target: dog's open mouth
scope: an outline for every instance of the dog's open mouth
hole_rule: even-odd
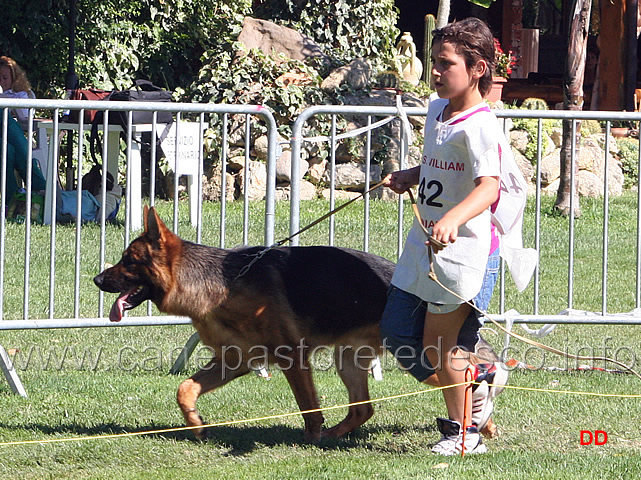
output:
[[[114,303],[111,309],[109,317],[111,322],[118,322],[122,320],[124,312],[127,310],[131,310],[139,305],[148,298],[147,294],[149,289],[142,286],[138,286],[120,295]]]

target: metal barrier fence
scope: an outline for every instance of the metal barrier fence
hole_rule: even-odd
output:
[[[122,237],[118,247],[129,244],[131,231],[139,228],[141,190],[133,185],[140,181],[140,157],[133,157],[137,147],[136,135],[142,131],[149,132],[155,140],[160,124],[155,120],[159,112],[171,112],[178,122],[176,137],[180,134],[180,119],[196,117],[199,131],[198,150],[202,154],[205,133],[212,115],[223,116],[216,126],[219,130],[222,189],[219,220],[219,246],[224,247],[227,217],[225,174],[229,150],[228,120],[230,115],[245,115],[244,152],[246,163],[249,159],[252,125],[249,117],[260,117],[268,134],[267,174],[263,232],[265,246],[274,243],[276,165],[277,155],[276,123],[269,109],[259,106],[243,106],[198,104],[0,99],[0,111],[3,116],[0,180],[0,197],[5,198],[5,181],[7,173],[7,121],[9,108],[29,108],[30,122],[26,133],[29,139],[46,134],[48,142],[29,143],[29,160],[47,148],[47,185],[57,185],[57,166],[60,160],[57,145],[60,132],[72,127],[84,139],[88,129],[82,114],[88,110],[106,111],[105,117],[98,130],[103,133],[102,158],[110,158],[110,152],[123,150],[119,138],[123,133],[126,156],[124,177],[126,184],[124,222],[121,230],[108,230],[103,213],[97,224],[86,225],[77,220],[73,226],[58,226],[54,220],[47,226],[34,228],[29,221],[17,226],[8,222],[5,209],[0,210],[0,305],[0,330],[188,324],[190,319],[154,314],[150,304],[146,315],[128,317],[118,324],[112,324],[105,316],[103,294],[91,287],[92,298],[81,297],[82,288],[104,265],[109,234]],[[539,304],[542,297],[540,272],[537,268],[531,289],[531,313],[512,313],[504,269],[501,274],[499,311],[493,318],[509,323],[556,324],[640,324],[641,238],[639,234],[641,193],[636,201],[637,233],[635,271],[633,313],[608,313],[608,236],[610,199],[606,187],[603,196],[603,230],[592,242],[603,245],[601,281],[602,307],[600,312],[568,315],[541,313]],[[408,127],[406,116],[426,116],[427,108],[316,106],[303,111],[294,124],[291,141],[292,161],[290,215],[289,221],[290,235],[300,229],[300,180],[299,161],[305,140],[303,133],[306,122],[317,115],[330,115],[331,133],[328,138],[332,186],[335,172],[335,147],[343,136],[336,132],[337,118],[348,115],[365,115],[369,125],[359,133],[365,137],[365,162],[367,172],[372,148],[371,129],[387,121],[401,121],[399,164],[404,167],[407,147],[403,140]],[[572,120],[573,129],[577,121],[589,119],[607,121],[607,133],[613,120],[640,121],[640,113],[503,110],[495,112],[501,118],[531,118],[538,122],[537,166],[541,163],[543,121],[549,120]],[[574,309],[575,285],[575,220],[571,215],[568,219],[567,251],[567,309]],[[125,112],[131,122],[133,111],[154,111],[154,120],[146,130],[133,126],[124,130],[108,124],[109,112]],[[541,171],[538,167],[532,235],[525,239],[527,245],[541,249]],[[202,156],[196,161],[197,211],[189,210],[195,228],[194,241],[202,241]],[[399,197],[396,242],[398,255],[404,240],[404,204]],[[56,235],[57,228],[75,228],[75,244],[61,245]],[[368,251],[370,198],[365,194],[364,211],[363,249]],[[178,198],[178,174],[174,178],[173,230],[178,233],[180,213]],[[243,243],[247,243],[249,226],[249,202],[245,191],[242,211]],[[74,304],[67,315],[58,315],[58,300],[70,291]],[[59,121],[60,114],[71,109],[79,110],[79,123],[73,126]],[[33,232],[40,236],[48,236],[49,252],[33,251]],[[62,288],[57,275],[73,262],[73,281]],[[87,164],[86,143],[81,140],[74,155],[78,165]],[[17,229],[24,238],[24,251],[6,242],[8,232],[15,238]],[[45,209],[54,218],[58,187],[46,195],[49,201]],[[46,111],[53,120],[47,126],[33,122],[36,111]],[[33,262],[44,262],[46,274],[34,279],[32,273]],[[0,364],[9,380],[7,353],[0,346]],[[26,182],[27,221],[32,190],[31,181]],[[106,194],[104,180],[98,198],[104,205]],[[76,170],[75,184],[82,183],[82,168]],[[150,157],[156,159],[156,142],[152,140]],[[153,206],[155,198],[152,179],[149,202]],[[331,192],[328,209],[334,208],[336,197]],[[4,306],[7,302],[12,302],[13,319]],[[328,244],[334,242],[332,217]],[[21,315],[15,315],[16,303],[22,303]],[[109,164],[104,162],[102,172],[105,179]],[[27,167],[27,179],[32,175],[30,160]],[[181,164],[175,163],[174,170],[181,172]],[[539,265],[546,265],[544,251]],[[175,158],[180,159],[177,140]],[[299,241],[296,236],[291,242],[295,246]],[[371,121],[383,116],[381,123]]]
[[[513,306],[507,304],[505,265],[502,265],[499,290],[499,312],[493,312],[492,318],[509,324],[518,323],[547,324],[641,324],[641,239],[639,227],[641,223],[641,192],[637,196],[636,207],[637,214],[635,256],[635,281],[628,283],[630,296],[635,298],[630,310],[623,313],[608,313],[608,240],[610,199],[607,186],[608,157],[611,121],[637,122],[641,121],[641,112],[543,111],[510,109],[494,111],[503,120],[507,132],[510,119],[532,119],[537,122],[536,187],[534,202],[534,217],[532,238],[525,238],[526,246],[534,247],[542,254],[531,285],[531,313],[521,313],[513,310]],[[576,295],[575,250],[575,219],[573,215],[568,216],[567,261],[567,302],[559,310],[570,314],[553,314],[540,312],[541,289],[540,268],[545,262],[547,252],[541,250],[541,170],[543,122],[549,120],[571,120],[572,133],[576,132],[577,121],[594,120],[606,122],[604,153],[605,175],[602,212],[603,216],[603,228],[599,235],[594,231],[592,241],[594,246],[602,248],[601,290],[602,298],[600,311],[575,311],[574,299]],[[298,231],[300,224],[300,200],[298,194],[299,172],[297,159],[306,140],[303,135],[304,127],[309,120],[320,115],[331,116],[332,134],[328,139],[330,164],[333,171],[336,161],[334,154],[337,138],[334,127],[338,117],[358,115],[366,116],[368,125],[374,125],[373,121],[381,117],[396,118],[400,121],[406,116],[425,116],[428,109],[420,108],[332,106],[313,106],[300,113],[294,125],[292,135],[292,196],[290,208],[290,233]],[[399,198],[397,223],[398,227],[397,250],[400,254],[404,240],[403,201]],[[365,136],[365,171],[369,172],[369,155],[372,145],[370,128],[358,133]],[[406,146],[401,140],[399,164],[405,168]],[[363,249],[367,250],[369,233],[366,220],[363,235]],[[406,121],[401,121],[401,139],[408,126]],[[572,152],[572,162],[576,162],[576,146],[573,139]],[[572,193],[570,210],[574,211],[574,197]],[[576,183],[572,167],[572,187]],[[370,179],[367,178],[365,190],[369,188]],[[329,208],[334,207],[332,197]]]
[[[0,194],[3,204],[0,215],[0,330],[9,330],[188,324],[190,320],[183,317],[165,316],[152,312],[152,305],[148,303],[146,316],[129,317],[115,325],[105,317],[104,294],[91,285],[93,276],[105,267],[107,248],[118,254],[129,244],[131,232],[142,227],[142,134],[149,134],[149,205],[155,205],[155,177],[160,139],[173,140],[164,155],[173,158],[173,231],[179,233],[179,177],[187,174],[189,182],[191,232],[194,242],[202,241],[202,180],[204,138],[216,129],[221,170],[218,245],[224,247],[226,242],[227,190],[235,187],[226,184],[227,159],[230,147],[230,118],[245,120],[237,142],[244,148],[245,170],[249,169],[251,139],[257,124],[250,119],[259,118],[268,138],[263,240],[267,244],[272,244],[274,235],[276,124],[271,111],[261,106],[93,101],[21,100],[0,98],[1,141]],[[100,192],[94,195],[101,207],[93,224],[84,223],[79,214],[71,225],[57,225],[56,207],[63,198],[84,206],[87,201],[82,195],[83,175],[94,164],[87,153],[97,132],[103,136],[96,146],[102,160]],[[28,140],[26,170],[20,173],[26,184],[23,224],[17,225],[8,219],[7,178],[12,175],[15,150],[24,147],[11,141],[16,125],[10,117],[10,109],[27,108],[29,113],[24,133]],[[107,172],[111,173],[118,185],[119,172],[124,165],[124,193],[124,222],[120,221],[120,228],[107,225],[105,207],[108,201]],[[4,348],[0,344],[0,367],[15,393],[26,394]],[[66,193],[59,178],[60,146],[66,136],[68,166],[75,164],[75,174],[68,168],[64,184],[75,189],[75,193]],[[249,201],[246,180],[243,192],[242,229],[243,244],[248,242],[250,228]],[[32,185],[33,169],[41,166],[47,183],[41,193]],[[133,112],[151,112],[151,124],[133,124]],[[93,110],[104,112],[102,122],[92,126],[85,118],[85,113]],[[183,154],[187,137],[181,130],[196,132],[189,159]],[[32,225],[32,214],[39,205],[45,226]],[[174,121],[170,125],[158,123],[158,116],[167,111]],[[70,112],[78,112],[76,122],[61,120]],[[109,121],[110,113],[113,121],[121,111],[127,123]],[[42,204],[34,202],[38,192],[43,194]],[[75,230],[73,244],[68,243],[71,229]],[[24,237],[24,251],[15,242]],[[77,148],[72,147],[74,134],[78,136]],[[52,120],[37,120],[36,113],[43,116]],[[44,243],[50,244],[47,252],[42,247]],[[255,218],[250,229],[257,228]],[[57,235],[64,227],[66,235]],[[193,119],[190,125],[182,119]]]
[[[141,229],[141,177],[140,134],[147,131],[154,139],[166,126],[155,121],[159,112],[169,112],[175,119],[175,138],[181,139],[180,129],[186,125],[181,119],[196,117],[198,158],[186,159],[180,155],[180,141],[175,141],[174,164],[172,170],[190,174],[197,188],[190,193],[196,209],[190,208],[194,241],[202,240],[202,162],[204,134],[212,135],[209,120],[218,115],[216,126],[220,143],[216,146],[221,160],[221,171],[225,173],[230,141],[228,130],[230,116],[240,116],[245,125],[240,139],[247,161],[251,147],[252,117],[261,120],[268,137],[268,161],[263,231],[265,244],[273,242],[274,232],[276,124],[270,111],[260,106],[162,103],[34,100],[0,99],[0,112],[3,116],[1,136],[7,140],[7,118],[12,107],[29,108],[29,122],[25,132],[28,138],[36,138],[28,146],[25,218],[29,220],[31,196],[35,191],[31,184],[32,157],[46,165],[45,218],[56,218],[56,206],[62,191],[56,167],[60,162],[59,144],[62,131],[67,135],[81,133],[72,153],[76,168],[74,180],[79,205],[83,179],[82,175],[93,163],[88,154],[91,125],[85,122],[83,112],[91,110],[105,111],[104,120],[98,127],[99,133],[106,132],[101,143],[101,158],[109,159],[103,163],[101,192],[95,196],[101,205],[105,205],[107,168],[113,168],[117,180],[119,166],[123,171],[125,192],[123,196],[124,224],[122,229],[107,228],[104,210],[95,223],[83,223],[79,217],[73,224],[63,226],[54,221],[37,227],[26,220],[20,230],[24,235],[24,252],[17,256],[16,246],[7,244],[7,232],[13,233],[18,227],[8,219],[6,207],[0,210],[0,294],[4,300],[0,304],[0,329],[47,328],[107,326],[109,322],[104,317],[103,293],[90,292],[98,301],[81,296],[81,284],[104,266],[107,243],[109,234],[124,239],[117,247],[118,253],[129,243],[132,230]],[[119,125],[109,125],[109,113],[124,112],[131,119],[134,111],[153,112],[153,122],[142,129],[140,125],[129,126],[124,133]],[[225,226],[227,219],[226,190],[235,187],[227,185],[224,173],[221,177],[221,194],[218,244],[224,247],[226,240]],[[161,317],[148,311],[148,318],[125,319],[122,325],[189,323],[186,319]],[[0,156],[2,160],[0,196],[6,198],[5,179],[14,171],[7,171],[7,157],[12,155],[10,142],[3,140]],[[157,141],[150,141],[149,204],[155,205],[154,177]],[[74,297],[73,312],[58,316],[61,287]],[[174,175],[173,194],[173,229],[177,234],[179,229],[178,175]],[[243,239],[247,240],[249,230],[257,227],[249,224],[249,202],[246,189],[243,193]],[[49,256],[46,277],[31,278],[32,267],[45,253]],[[75,228],[75,245],[61,245],[57,233],[62,228]],[[49,251],[33,250],[33,233],[49,238]],[[68,263],[73,265],[73,285],[59,285],[61,269],[68,275]],[[62,112],[77,110],[79,115],[78,123],[66,123],[60,120]],[[87,302],[94,306],[93,316],[79,306]],[[48,121],[33,120],[37,112],[53,119]],[[22,300],[22,312],[17,316],[15,304],[20,296]],[[24,277],[19,289],[14,287],[17,273]],[[34,312],[32,295],[37,295],[38,311]],[[4,306],[10,301],[14,305],[9,313]],[[9,247],[13,256],[8,263],[7,252]],[[48,285],[48,295],[42,295]],[[121,136],[127,140],[121,144]],[[188,159],[191,166],[186,168]]]

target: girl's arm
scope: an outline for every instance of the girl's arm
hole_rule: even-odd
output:
[[[445,244],[456,241],[459,227],[471,219],[480,214],[495,202],[498,197],[499,185],[499,177],[494,177],[484,176],[475,179],[475,187],[469,195],[460,203],[449,211],[433,226],[432,235],[435,239]]]

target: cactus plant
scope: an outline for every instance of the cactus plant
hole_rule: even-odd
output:
[[[429,85],[431,85],[431,80],[432,64],[431,59],[432,37],[432,33],[436,26],[436,19],[433,15],[429,14],[425,16],[425,22],[424,53],[424,63],[423,80]]]

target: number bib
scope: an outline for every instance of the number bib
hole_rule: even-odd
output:
[[[527,200],[527,184],[515,160],[510,147],[506,142],[499,143],[500,167],[501,171],[500,180],[500,195],[498,200],[491,208],[492,223],[496,226],[498,231],[503,235],[507,235],[514,227],[518,225],[523,215]]]

